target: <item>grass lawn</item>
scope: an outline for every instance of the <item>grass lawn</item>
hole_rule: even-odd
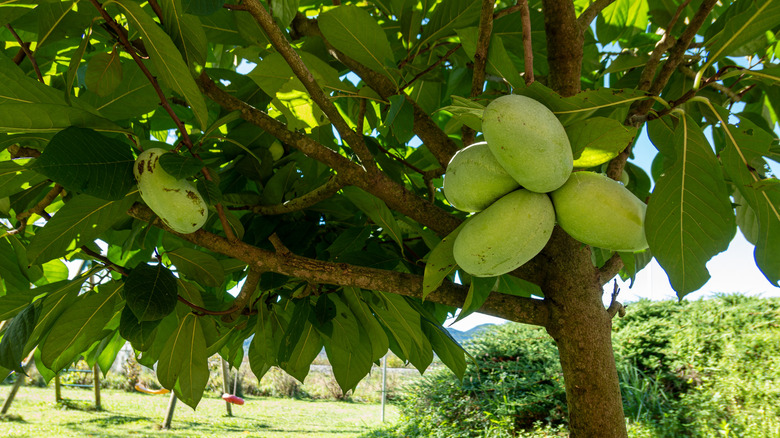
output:
[[[294,437],[355,437],[381,426],[381,406],[376,404],[252,397],[245,397],[246,405],[233,407],[234,417],[226,417],[225,402],[213,395],[206,395],[195,411],[179,401],[174,415],[171,430],[160,430],[168,400],[168,395],[158,396],[112,390],[101,390],[103,411],[95,411],[93,407],[93,394],[91,390],[63,388],[63,397],[69,400],[61,404],[54,403],[54,388],[21,387],[7,416],[0,419],[0,437],[10,438],[97,437],[115,438],[124,437],[216,437],[221,438],[244,437],[267,437],[271,438]],[[397,420],[398,410],[388,404],[386,408],[387,422]],[[4,400],[10,390],[10,386],[0,386],[0,400]]]

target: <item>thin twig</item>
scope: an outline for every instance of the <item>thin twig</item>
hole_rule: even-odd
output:
[[[482,93],[484,86],[488,54],[491,40],[493,21],[493,11],[495,4],[495,0],[482,0],[482,5],[480,15],[480,21],[478,27],[478,36],[472,71],[472,81],[470,93],[470,97],[474,99]],[[467,146],[475,142],[476,131],[464,124],[461,130],[462,145]]]
[[[197,305],[178,295],[177,298],[179,302],[181,302],[191,308],[197,313],[201,315],[228,315],[234,312],[235,310],[232,306],[226,310],[218,311],[213,311],[202,307]]]
[[[690,0],[686,0],[678,7],[673,17],[667,25],[663,35],[656,45],[641,74],[637,89],[645,91],[649,89],[656,72],[657,67],[664,53],[668,50],[675,44],[676,40],[671,36],[671,32],[677,21],[681,13],[690,2]]]
[[[7,23],[6,27],[20,45],[20,48],[29,59],[31,63],[39,81],[45,83],[35,58],[29,50],[29,45],[22,41],[20,37],[9,23]]]
[[[495,20],[497,20],[505,16],[519,11],[522,9],[522,5],[519,4],[515,4],[515,5],[505,8],[495,12],[493,18]]]
[[[533,63],[533,55],[532,32],[528,0],[520,0],[521,11],[522,31],[524,54],[524,76],[525,84],[529,85],[534,82]]]
[[[280,215],[302,210],[318,203],[335,195],[340,189],[344,187],[344,184],[340,182],[337,176],[333,176],[330,180],[321,186],[301,196],[281,204],[273,205],[256,205],[248,208],[254,213],[262,215]]]
[[[272,244],[278,255],[285,256],[292,254],[290,250],[286,247],[275,232],[268,238]]]
[[[416,75],[410,80],[399,88],[399,92],[403,92],[407,88],[419,79],[424,76],[435,68],[450,57],[455,52],[462,47],[462,44],[458,43],[446,53],[431,65],[421,72]]]
[[[165,25],[164,21],[163,12],[160,6],[157,1],[158,0],[148,0],[149,5],[157,16],[160,21],[160,24]]]
[[[90,249],[86,246],[81,246],[79,249],[86,254],[96,259],[101,261],[107,269],[113,270],[119,273],[123,276],[127,276],[126,270],[121,266],[114,263],[106,257]]]
[[[14,234],[22,234],[26,227],[28,218],[35,214],[40,216],[47,220],[51,217],[45,210],[45,208],[51,205],[64,189],[60,184],[55,184],[53,188],[35,205],[26,211],[19,214],[15,217],[21,224],[14,230],[8,232],[9,235]]]
[[[256,291],[263,271],[254,268],[250,268],[239,293],[236,297],[230,309],[232,312],[222,318],[223,322],[232,322],[241,314],[243,314],[247,305]]]
[[[618,286],[617,280],[614,281],[613,291],[611,295],[611,302],[607,310],[608,315],[613,319],[616,314],[622,318],[625,314],[625,309],[623,305],[617,299],[620,290]]]

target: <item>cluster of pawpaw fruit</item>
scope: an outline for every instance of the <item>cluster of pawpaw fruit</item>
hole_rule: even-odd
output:
[[[543,104],[525,96],[507,94],[492,101],[484,110],[482,128],[485,142],[473,144],[457,152],[448,165],[444,180],[443,192],[451,205],[460,210],[477,213],[467,219],[455,240],[453,254],[456,262],[465,272],[478,277],[496,276],[512,271],[536,256],[548,242],[556,223],[571,236],[584,244],[615,251],[638,251],[648,247],[643,228],[646,205],[621,184],[600,173],[573,170],[572,148],[564,128],[552,112]]]

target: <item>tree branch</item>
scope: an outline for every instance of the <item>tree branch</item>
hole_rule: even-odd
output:
[[[590,4],[580,15],[577,19],[577,21],[583,35],[589,28],[591,23],[602,10],[614,2],[616,0],[597,0]]]
[[[651,95],[659,95],[678,66],[684,58],[685,53],[708,15],[718,0],[703,0],[702,4],[679,38],[671,48],[669,56],[658,74],[655,74],[657,63],[651,69],[648,63],[641,75],[646,81],[650,78],[655,77],[648,90]],[[645,118],[655,101],[650,98],[636,103],[630,110],[625,123],[629,125],[638,126],[644,122]],[[619,179],[630,153],[630,148],[625,148],[617,157],[610,161],[607,170],[607,174],[610,178]],[[666,50],[664,45],[659,44],[654,50],[651,56],[659,59]],[[672,27],[678,18],[681,11],[681,6],[671,21],[672,26],[667,26],[666,33],[670,32]]]
[[[660,60],[664,53],[674,45],[675,39],[671,36],[671,32],[684,8],[690,3],[690,0],[686,0],[678,7],[675,14],[667,25],[662,37],[656,45],[652,53],[641,74],[637,89],[645,91],[649,89],[656,72]]]
[[[281,54],[296,76],[303,84],[312,99],[325,114],[341,136],[357,155],[362,165],[371,173],[379,171],[366,145],[362,135],[352,130],[343,118],[335,106],[325,94],[301,58],[288,42],[286,38],[264,6],[257,0],[243,0],[249,12],[263,29],[277,52]]]
[[[59,184],[55,184],[54,186],[41,200],[28,210],[18,214],[16,218],[20,223],[16,229],[9,232],[6,234],[22,234],[26,228],[28,218],[35,214],[37,214],[47,220],[51,217],[45,210],[45,208],[52,204],[57,197],[63,192],[64,188]]]
[[[470,95],[472,99],[478,96],[483,91],[486,72],[486,67],[492,32],[493,22],[493,11],[495,4],[495,0],[482,0],[482,4],[478,29],[478,36],[477,45],[474,57],[472,80]],[[465,124],[462,128],[462,142],[465,147],[475,142],[476,131]]]
[[[312,282],[340,286],[347,286],[398,294],[416,298],[422,298],[422,276],[405,273],[324,261],[299,256],[289,252],[276,252],[264,250],[239,241],[233,242],[202,229],[190,234],[181,234],[169,229],[144,205],[137,203],[127,212],[131,217],[148,222],[194,244],[239,260],[248,264],[250,268],[262,272],[274,272]],[[501,294],[491,294],[479,311],[483,313],[524,323],[543,326],[547,323],[548,315],[547,306],[544,301]],[[427,296],[427,300],[450,306],[461,307],[468,293],[468,287],[446,281],[442,286]]]
[[[316,20],[307,18],[301,14],[297,14],[291,25],[293,34],[299,36],[316,36],[322,38],[331,55],[345,65],[357,75],[372,89],[384,99],[388,100],[391,96],[398,94],[396,87],[389,79],[379,73],[373,71],[339,51],[329,44],[319,30]],[[405,95],[406,101],[412,105],[414,117],[413,131],[436,158],[442,167],[445,169],[451,158],[459,148],[455,143],[414,100]]]
[[[387,177],[385,173],[379,172],[368,176],[363,168],[336,152],[299,133],[289,131],[286,126],[263,112],[230,95],[220,88],[203,72],[197,81],[205,94],[224,108],[232,111],[239,110],[243,119],[263,129],[283,142],[299,150],[309,157],[321,162],[337,172],[342,183],[359,187],[385,201],[390,208],[403,214],[428,227],[441,236],[447,235],[459,225],[461,221],[441,208],[429,204],[423,199]]]

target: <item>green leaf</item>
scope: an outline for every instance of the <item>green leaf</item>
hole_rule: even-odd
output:
[[[441,285],[445,278],[455,271],[457,264],[454,258],[453,251],[454,243],[459,233],[465,224],[465,220],[464,222],[443,239],[431,252],[427,258],[424,273],[422,299],[424,300],[427,296]]]
[[[370,15],[364,10],[355,6],[343,5],[321,14],[318,18],[319,29],[332,46],[367,67],[392,79],[394,78],[394,59],[393,52],[384,31]]]
[[[509,274],[505,274],[498,277],[495,291],[504,294],[525,297],[531,297],[532,295],[540,297],[544,296],[540,287],[537,285]]]
[[[423,331],[429,340],[435,353],[438,357],[459,379],[463,379],[466,369],[466,352],[452,337],[449,333],[439,325],[437,325],[426,318],[422,320],[422,327]]]
[[[206,203],[211,206],[215,205],[222,202],[222,193],[218,185],[214,182],[202,178],[197,181],[196,187],[198,191],[201,195]]]
[[[774,140],[771,136],[744,117],[739,117],[739,126],[728,124],[728,112],[724,109],[718,108],[721,128],[724,132],[727,146],[720,155],[725,169],[742,198],[752,210],[753,220],[758,225],[754,236],[756,248],[754,253],[756,264],[768,280],[775,285],[780,284],[780,254],[777,250],[780,245],[780,193],[776,190],[762,190],[755,185],[762,180],[757,169],[761,169],[767,164],[761,156],[768,155]]]
[[[208,48],[208,44],[205,32],[200,21],[196,16],[186,14],[182,0],[173,0],[171,1],[161,2],[160,6],[163,12],[163,23],[167,32],[171,37],[173,42],[184,56],[185,61],[192,67],[196,66],[205,66]]]
[[[57,371],[67,366],[76,355],[84,351],[93,343],[99,339],[104,327],[112,318],[116,301],[120,299],[121,282],[111,282],[99,286],[97,291],[82,296],[59,316],[53,326],[49,335],[40,347],[42,351],[42,361],[48,368]]]
[[[13,236],[6,235],[0,238],[0,278],[5,284],[5,288],[8,294],[20,293],[24,293],[30,289],[30,281],[26,276],[22,270],[13,245],[12,240],[17,238]]]
[[[99,350],[100,351],[97,357],[97,364],[105,376],[109,371],[114,363],[119,352],[125,344],[127,342],[120,335],[117,329],[112,336],[105,338],[101,343]]]
[[[620,38],[626,38],[635,33],[644,32],[648,23],[648,2],[644,1],[624,0],[618,0],[603,9],[598,18],[596,31],[598,35],[598,39],[601,44],[607,44]]]
[[[83,90],[79,98],[95,108],[104,116],[111,120],[122,120],[137,117],[142,114],[146,114],[159,108],[160,102],[152,85],[142,71],[134,62],[123,62],[123,80],[113,91],[105,96],[101,96],[88,90]]]
[[[439,39],[455,34],[456,29],[468,27],[473,25],[478,21],[482,2],[479,0],[450,0],[438,3],[429,21],[425,26],[422,33],[420,41],[415,47],[418,50],[426,45],[433,43]]]
[[[675,131],[675,143],[659,146],[661,152],[668,156],[676,152],[676,159],[673,166],[665,171],[664,175],[657,181],[647,209],[645,226],[647,238],[651,251],[668,275],[672,286],[680,298],[704,285],[710,277],[705,264],[711,257],[727,248],[735,232],[735,217],[721,169],[712,149],[696,123],[687,115],[682,118]]]
[[[478,310],[487,299],[491,291],[493,291],[497,284],[497,277],[479,277],[473,276],[471,279],[471,283],[469,289],[468,294],[455,322],[459,321]]]
[[[206,346],[200,319],[190,312],[185,317],[181,324],[186,326],[180,331],[187,343],[182,345],[184,350],[177,349],[172,352],[173,360],[180,360],[181,367],[178,379],[174,388],[177,397],[186,404],[195,409],[201,399],[209,378],[208,358],[206,354]],[[191,325],[186,321],[192,321]]]
[[[73,291],[78,292],[87,276],[80,276],[73,280],[64,280],[48,284],[34,288],[30,288],[8,293],[0,298],[0,320],[5,320],[14,316],[31,302],[38,296],[58,296]]]
[[[308,319],[299,320],[301,329],[296,341],[292,344],[286,346],[287,353],[280,351],[280,355],[285,355],[284,359],[280,359],[279,366],[286,372],[300,381],[303,382],[309,371],[312,362],[322,350],[323,346],[322,340],[319,334],[312,324]],[[285,333],[285,342],[292,338],[286,338],[287,333]],[[293,320],[288,328],[292,327]]]
[[[253,373],[261,379],[270,368],[277,363],[277,354],[281,336],[281,325],[277,323],[279,320],[273,312],[269,310],[265,304],[261,302],[258,306],[258,314],[255,332],[248,351],[248,356]]]
[[[488,50],[488,57],[486,61],[486,69],[487,73],[505,79],[513,88],[524,87],[524,81],[519,74],[517,68],[510,58],[501,38],[494,34],[491,38]],[[473,61],[476,52],[479,32],[478,27],[470,27],[463,29],[457,29],[457,33],[460,39],[466,53]]]
[[[171,39],[145,11],[137,4],[131,0],[116,0],[115,4],[124,9],[125,16],[142,38],[161,82],[183,97],[189,104],[202,130],[208,125],[208,112],[204,98],[190,73],[189,69],[182,56]]]
[[[364,331],[371,345],[371,361],[373,362],[378,360],[386,354],[389,347],[389,341],[385,332],[381,325],[368,306],[362,299],[358,288],[344,288],[342,296],[344,301],[357,319],[362,331]]]
[[[139,351],[146,351],[150,348],[155,337],[157,327],[162,320],[148,321],[140,322],[129,307],[125,306],[121,315],[119,327],[119,332],[121,336],[132,344],[133,348]]]
[[[212,256],[206,253],[192,248],[183,247],[166,253],[179,272],[202,285],[213,287],[218,287],[223,283],[225,274],[221,264]]]
[[[176,278],[171,271],[161,264],[153,266],[143,263],[132,270],[126,279],[124,296],[128,306],[140,322],[153,321],[162,319],[174,310],[178,301],[178,289]]]
[[[108,201],[85,195],[78,195],[65,204],[46,224],[43,228],[36,232],[27,248],[27,256],[30,264],[39,264],[64,255],[69,251],[93,241],[117,222],[123,219],[134,200],[135,196],[129,196],[117,201]]]
[[[722,29],[716,35],[712,35],[706,42],[708,54],[707,62],[702,69],[710,65],[716,60],[728,55],[776,26],[780,19],[780,3],[773,0],[753,0],[732,3],[728,10],[720,15],[719,19],[712,25],[712,29]]]
[[[329,336],[325,337],[324,346],[336,380],[345,393],[350,390],[354,390],[358,383],[370,372],[372,365],[372,352],[370,346],[370,341],[366,333],[362,330],[358,320],[347,305],[336,295],[332,295],[328,298],[335,304],[336,310],[335,317],[330,320],[328,324],[330,331]]]
[[[284,28],[288,27],[297,13],[298,13],[299,1],[301,0],[269,0],[269,7],[270,5],[274,17],[277,21]]]
[[[202,397],[209,376],[205,340],[199,318],[191,313],[187,313],[182,319],[167,341],[160,355],[157,367],[157,377],[162,386],[169,389],[175,389],[176,395],[191,407],[195,408]]]
[[[646,92],[634,89],[622,89],[602,88],[584,91],[570,97],[563,97],[536,81],[526,88],[516,88],[515,92],[535,99],[541,102],[551,110],[561,121],[565,125],[588,117],[594,112],[602,108],[627,106],[636,101],[649,98]]]
[[[368,216],[377,226],[381,227],[383,232],[389,235],[399,246],[403,252],[403,238],[400,227],[392,212],[383,201],[368,193],[354,186],[348,186],[342,189],[342,193],[356,206]]]
[[[591,168],[607,162],[614,158],[623,150],[631,144],[636,134],[636,128],[624,126],[619,120],[603,117],[593,117],[582,121],[576,122],[566,127],[566,132],[571,144],[575,158],[574,167],[579,168]]]
[[[204,163],[199,159],[195,157],[186,155],[182,155],[175,153],[167,153],[160,156],[160,164],[166,172],[176,179],[182,179],[189,178],[195,175],[204,167]]]
[[[100,96],[105,96],[113,92],[121,83],[123,74],[122,65],[120,61],[119,52],[115,50],[111,54],[105,53],[99,53],[93,56],[88,62],[85,77],[85,83],[88,89]]]
[[[90,129],[71,127],[59,132],[53,137],[40,157],[33,162],[32,169],[59,183],[68,190],[83,193],[107,200],[123,199],[135,182],[133,171],[134,158],[129,145],[119,140],[102,135]]]
[[[85,280],[92,272],[88,273],[75,279],[69,283],[45,286],[37,289],[44,290],[45,287],[48,292],[42,300],[42,307],[38,314],[38,318],[35,329],[28,342],[25,347],[25,351],[31,351],[33,347],[43,341],[50,331],[62,313],[69,308],[78,298],[83,284]]]
[[[31,133],[56,132],[72,126],[95,129],[99,131],[123,133],[127,130],[122,128],[110,121],[85,110],[63,104],[11,103],[2,103],[0,107],[0,132],[24,132]]]
[[[373,293],[376,299],[370,300],[369,305],[377,317],[392,336],[401,353],[408,360],[421,372],[425,370],[433,359],[432,349],[429,341],[422,331],[420,314],[409,305],[402,296],[377,291]]]
[[[13,318],[4,333],[0,345],[0,366],[14,370],[19,373],[25,373],[21,366],[21,362],[24,358],[24,348],[34,329],[36,323],[39,307],[35,303],[28,306]]]
[[[184,8],[185,12],[195,15],[199,15],[203,16],[210,15],[221,10],[226,0],[182,0],[182,4]]]
[[[481,131],[482,129],[481,123],[485,107],[479,103],[459,96],[453,95],[452,97],[452,105],[446,106],[441,108],[440,111],[446,111],[452,114],[455,119],[476,131]]]
[[[4,161],[0,163],[0,198],[9,196],[18,193],[39,183],[46,180],[46,177],[34,171],[27,167],[20,165],[13,161]]]

